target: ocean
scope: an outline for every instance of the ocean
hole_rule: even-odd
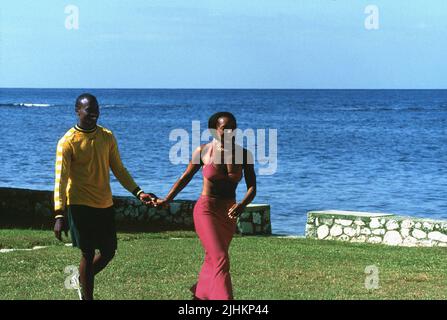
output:
[[[387,212],[439,219],[447,219],[447,90],[300,90],[166,89],[0,89],[0,187],[10,187],[53,190],[56,145],[59,138],[76,123],[74,104],[76,97],[83,92],[90,92],[97,96],[101,107],[99,124],[112,130],[117,138],[122,159],[132,176],[143,189],[164,197],[187,165],[170,163],[169,152],[176,143],[168,138],[174,129],[182,129],[191,135],[193,121],[200,121],[201,130],[206,129],[209,116],[218,111],[230,111],[237,117],[239,129],[266,129],[265,143],[269,145],[269,129],[277,129],[276,171],[261,175],[259,170],[267,164],[256,163],[258,190],[254,203],[267,203],[271,205],[272,230],[274,234],[297,235],[304,234],[307,211],[329,209]],[[178,195],[177,199],[197,199],[201,190],[202,179],[200,171],[185,189]],[[115,195],[130,195],[119,184],[112,174],[112,190]],[[238,200],[243,197],[245,186],[243,179],[237,190]]]

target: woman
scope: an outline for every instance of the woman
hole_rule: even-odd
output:
[[[253,158],[249,151],[235,144],[234,131],[236,127],[236,120],[233,114],[226,112],[220,112],[215,114],[209,119],[208,126],[214,137],[214,140],[197,148],[193,153],[192,159],[180,179],[175,183],[165,199],[157,199],[156,206],[165,206],[189,183],[197,171],[203,166],[203,188],[202,193],[194,208],[194,226],[205,252],[205,258],[197,282],[191,289],[195,299],[220,300],[226,300],[233,299],[232,283],[229,271],[230,267],[228,252],[229,246],[236,229],[236,219],[256,195],[256,179]],[[237,185],[244,174],[247,187],[247,191],[241,202],[237,203],[235,199]]]

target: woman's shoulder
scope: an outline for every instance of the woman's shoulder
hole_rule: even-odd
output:
[[[202,154],[208,150],[209,150],[209,148],[211,144],[212,143],[204,143],[206,144],[202,144],[197,147],[193,152],[194,153],[198,153]]]
[[[209,151],[210,143],[206,143],[198,146],[193,152],[192,161],[194,164],[198,164],[203,165],[204,163],[203,158],[207,153]]]

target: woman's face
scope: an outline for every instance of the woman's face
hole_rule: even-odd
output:
[[[234,130],[236,129],[236,125],[234,121],[231,118],[227,117],[220,117],[217,121],[216,131],[217,135],[220,139],[220,141],[224,141],[224,144],[231,143],[232,143],[232,139],[234,134]]]

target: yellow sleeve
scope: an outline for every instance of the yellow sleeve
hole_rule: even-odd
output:
[[[56,156],[55,174],[55,178],[54,199],[55,211],[60,210],[65,210],[66,202],[66,190],[70,173],[71,160],[72,156],[72,148],[65,138],[65,137],[58,141]]]
[[[109,160],[110,162],[110,167],[113,173],[123,187],[127,190],[132,193],[137,189],[139,189],[137,185],[127,170],[122,163],[118,148],[117,141],[112,133],[112,140]]]

